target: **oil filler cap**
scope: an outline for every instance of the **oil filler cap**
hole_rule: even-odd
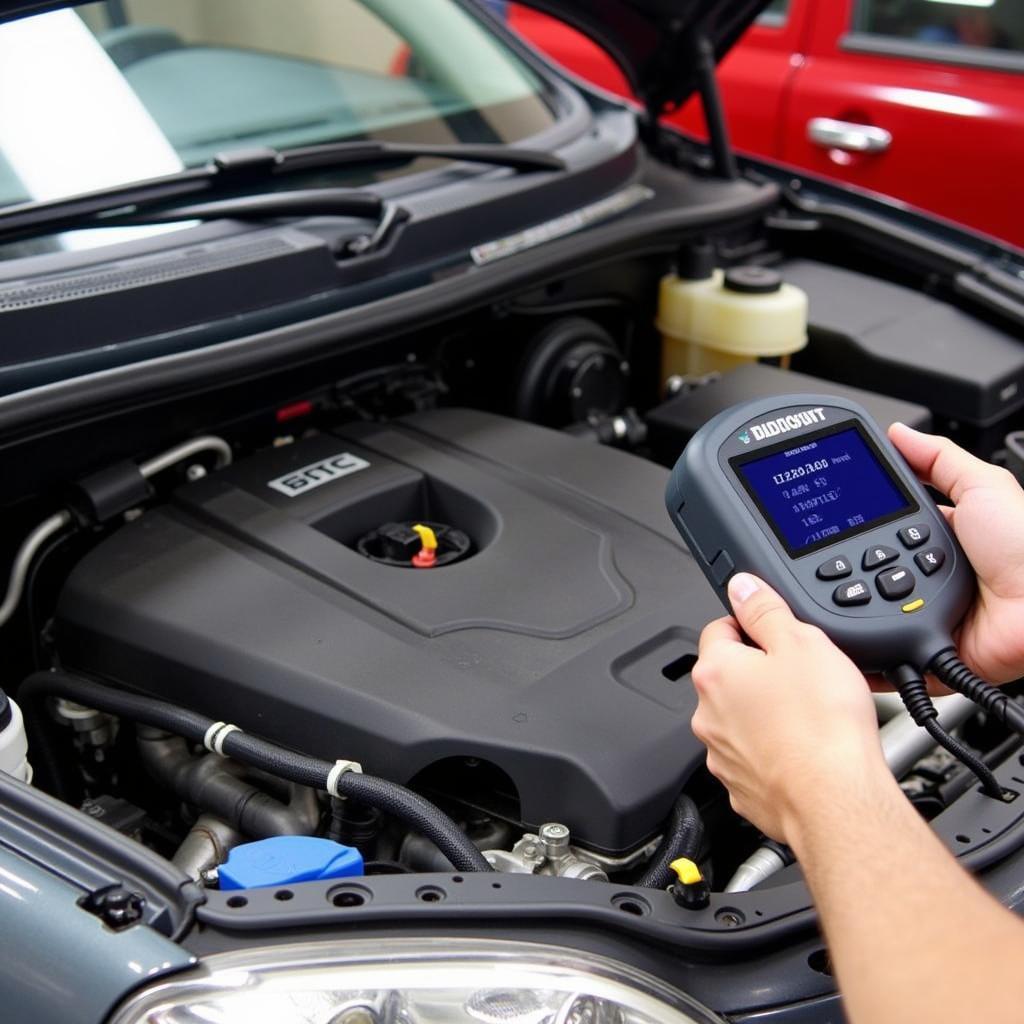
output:
[[[231,850],[227,860],[218,870],[220,890],[234,890],[286,885],[311,880],[322,880],[362,875],[364,870],[363,858],[357,849],[324,838],[305,836],[278,836],[237,846]]]
[[[424,519],[413,521],[386,523],[360,538],[356,545],[357,550],[366,557],[381,564],[404,568],[415,568],[423,564],[417,560],[426,545],[425,537],[429,536],[434,554],[430,562],[431,567],[440,567],[467,557],[471,553],[472,543],[466,533],[449,525]]]

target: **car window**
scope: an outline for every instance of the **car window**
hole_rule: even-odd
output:
[[[790,4],[790,0],[771,0],[767,7],[762,11],[757,20],[759,23],[771,26],[778,26],[784,23],[787,17]]]
[[[968,47],[985,50],[1024,53],[1024,4],[1017,0],[977,0],[973,3],[957,3],[946,0],[857,0],[854,27],[859,32],[915,43],[954,47]]]
[[[543,80],[455,0],[165,0],[110,0],[61,9],[0,26],[0,95],[19,97],[12,116],[0,118],[0,205],[27,199],[47,199],[168,173],[208,161],[220,150],[253,146],[292,147],[337,140],[374,138],[431,143],[511,143],[549,128],[557,116]],[[387,173],[407,173],[411,165]]]

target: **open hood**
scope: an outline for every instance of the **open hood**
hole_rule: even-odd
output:
[[[520,0],[526,5],[554,16],[585,33],[606,49],[621,67],[636,94],[653,114],[660,114],[683,103],[698,86],[698,54],[709,47],[716,60],[720,60],[770,0]]]

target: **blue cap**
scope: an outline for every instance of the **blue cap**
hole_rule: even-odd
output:
[[[220,890],[233,890],[285,885],[306,881],[338,878],[363,874],[363,858],[357,849],[327,839],[307,836],[279,836],[240,845],[232,849],[227,860],[218,870]]]

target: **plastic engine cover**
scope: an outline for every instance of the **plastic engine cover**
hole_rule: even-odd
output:
[[[76,566],[58,608],[58,646],[64,664],[173,701],[316,756],[358,760],[365,770],[406,784],[428,769],[444,774],[453,798],[485,762],[507,775],[520,807],[498,811],[531,827],[553,820],[568,824],[577,840],[611,853],[632,848],[659,830],[679,789],[704,756],[688,725],[696,702],[688,672],[701,626],[721,610],[663,510],[666,470],[639,458],[535,426],[466,410],[443,410],[384,425],[358,425],[259,454],[178,491],[174,501],[122,527]],[[355,550],[360,538],[385,523],[421,520],[447,524],[465,532],[473,544],[466,558],[431,569],[404,568],[373,561]]]

